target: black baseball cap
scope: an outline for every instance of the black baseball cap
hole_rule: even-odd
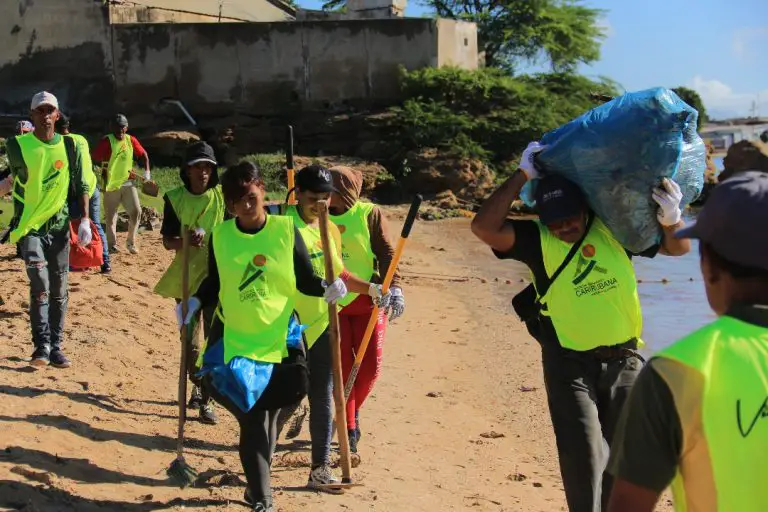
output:
[[[541,223],[548,224],[562,220],[579,214],[587,209],[587,204],[584,194],[576,184],[560,176],[554,175],[548,175],[535,182],[534,198]]]
[[[303,190],[320,193],[325,192],[338,192],[333,183],[331,173],[328,169],[320,165],[310,165],[300,170],[296,177],[296,188]]]
[[[210,145],[203,141],[197,141],[188,146],[185,153],[185,163],[188,167],[197,163],[206,162],[216,166],[218,165],[213,148]]]
[[[737,174],[715,186],[694,223],[679,230],[674,234],[678,238],[693,238],[709,244],[717,253],[727,260],[748,267],[768,270],[768,201],[768,173],[757,171],[746,171]]]
[[[116,126],[120,127],[124,127],[128,126],[128,121],[126,116],[122,114],[117,114],[114,119],[113,122]]]

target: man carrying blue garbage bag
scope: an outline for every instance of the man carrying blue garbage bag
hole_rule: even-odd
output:
[[[589,206],[585,195],[575,183],[552,173],[543,174],[534,162],[534,156],[547,147],[533,141],[524,152],[518,170],[485,202],[472,223],[472,231],[478,238],[491,247],[498,258],[520,260],[530,268],[533,284],[515,297],[512,304],[531,334],[541,345],[544,376],[551,418],[555,433],[566,499],[571,512],[598,512],[606,508],[612,481],[604,471],[609,455],[604,445],[610,445],[619,413],[643,364],[637,350],[641,347],[642,318],[635,274],[631,259],[635,256],[653,257],[657,254],[680,256],[690,251],[690,242],[674,238],[675,231],[683,225],[681,207],[683,196],[677,182],[666,178],[646,193],[658,206],[656,217],[661,228],[660,242],[639,254],[629,253]],[[534,195],[540,220],[506,220],[511,205],[528,181],[535,181]]]

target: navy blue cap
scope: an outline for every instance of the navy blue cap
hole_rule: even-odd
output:
[[[336,188],[334,187],[330,171],[326,168],[320,165],[311,165],[302,169],[297,173],[296,180],[296,188],[301,190],[319,193],[328,192],[337,192]]]
[[[720,255],[729,261],[748,267],[768,270],[768,173],[757,171],[745,171],[723,181],[714,188],[697,218],[696,222],[677,231],[676,238],[691,238],[700,240],[708,244]]]
[[[535,183],[534,197],[540,220],[543,224],[548,224],[569,218],[579,214],[587,209],[587,204],[584,194],[576,184],[560,176],[554,175],[546,175]]]

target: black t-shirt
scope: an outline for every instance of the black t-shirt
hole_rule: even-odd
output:
[[[181,237],[181,222],[170,201],[167,194],[163,195],[164,204],[163,219],[160,231],[162,236],[177,237]]]
[[[506,252],[492,251],[498,259],[512,259],[526,264],[533,274],[534,284],[547,282],[549,278],[545,265],[543,256],[540,231],[537,223],[531,220],[515,221],[509,221],[515,230],[515,242],[512,248]],[[542,324],[543,334],[548,342],[550,338],[557,341],[556,332],[549,316],[542,316]],[[655,245],[642,253],[637,255],[627,251],[627,255],[630,259],[634,256],[640,256],[652,258],[658,253],[659,245]]]

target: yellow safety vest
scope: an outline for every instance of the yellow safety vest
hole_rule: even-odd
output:
[[[81,155],[82,167],[82,181],[88,185],[88,193],[89,197],[92,197],[97,187],[97,179],[96,175],[93,171],[93,166],[88,141],[81,135],[75,134],[66,135],[71,138],[78,147]],[[101,221],[98,218],[96,222]]]
[[[290,316],[294,313],[296,290],[296,283],[293,260],[294,244],[294,225],[292,217],[268,215],[265,226],[257,234],[245,234],[237,228],[235,218],[224,222],[214,228],[213,245],[220,282],[219,298],[221,315],[224,323],[224,362],[228,363],[232,358],[238,356],[269,363],[279,363],[288,354],[286,341]]]
[[[111,146],[111,153],[110,160],[108,165],[107,180],[105,187],[106,191],[113,191],[117,190],[129,179],[130,173],[133,167],[133,147],[131,139],[127,133],[122,140],[118,140],[112,133],[106,136]]]
[[[687,425],[682,421],[683,439],[697,438],[697,442],[706,442],[706,448],[697,451],[709,453],[709,473],[714,480],[716,503],[710,503],[712,511],[762,512],[768,509],[768,329],[724,315],[716,321],[661,351],[657,356],[674,360],[697,372],[703,380],[701,397],[675,396],[676,406],[701,408],[692,414],[684,410],[677,415],[681,418],[700,417],[700,424]],[[672,484],[676,511],[698,510],[690,504],[693,493],[686,493],[687,489],[695,488],[697,473],[702,471],[702,460],[686,465],[684,459]],[[683,445],[683,453],[688,452],[692,447]],[[688,427],[697,428],[694,437]],[[711,486],[710,478],[704,485]]]
[[[548,307],[542,313],[551,317],[561,346],[572,350],[585,351],[600,346],[610,346],[626,342],[635,337],[641,345],[642,317],[635,273],[632,263],[625,250],[599,218],[595,218],[589,232],[580,249],[540,301]],[[538,223],[543,257],[547,275],[551,277],[565,259],[572,245],[562,241],[549,232],[546,226]]]
[[[190,293],[194,293],[207,275],[209,249],[207,245],[215,227],[223,222],[225,209],[224,200],[220,185],[210,189],[200,195],[195,195],[189,192],[183,185],[168,192],[167,196],[182,226],[186,226],[190,229],[201,228],[205,230],[204,243],[202,247],[190,247],[189,264],[189,281]],[[183,298],[182,289],[182,271],[181,252],[177,252],[171,264],[154,289],[160,296],[179,299]]]
[[[296,299],[296,309],[301,323],[307,326],[304,335],[310,349],[329,325],[328,305],[322,297],[313,297],[298,293]],[[319,227],[308,226],[300,216],[297,206],[289,205],[286,210],[285,214],[293,218],[295,225],[307,247],[310,260],[316,275],[321,278],[325,277],[324,255]],[[334,273],[338,276],[344,269],[344,264],[340,256],[341,250],[341,236],[336,226],[329,223],[329,228],[332,244],[336,245],[331,251],[334,268]]]
[[[358,202],[344,214],[331,216],[331,220],[337,225],[341,234],[342,246],[342,256],[345,268],[351,273],[365,281],[370,281],[375,273],[375,257],[371,245],[368,224],[368,217],[375,207],[372,203]],[[342,306],[346,306],[355,300],[359,294],[349,293],[338,302]]]
[[[16,243],[28,233],[39,229],[66,205],[70,180],[69,162],[63,136],[57,144],[47,144],[41,141],[32,133],[17,136],[23,159],[28,171],[26,183],[22,183],[19,179],[15,177],[13,196],[24,205],[17,227],[10,233],[10,243]]]

